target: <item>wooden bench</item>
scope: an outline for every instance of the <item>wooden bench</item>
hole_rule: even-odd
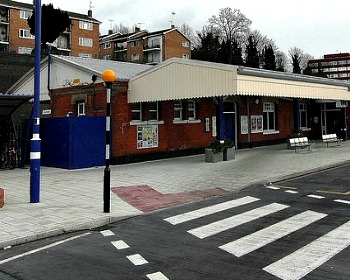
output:
[[[295,154],[297,150],[297,148],[305,149],[303,148],[308,148],[309,151],[311,151],[311,146],[309,141],[307,137],[302,137],[298,138],[293,138],[289,139],[289,141],[290,147],[295,149]]]
[[[324,134],[326,135],[322,135],[322,138],[323,142],[327,144],[327,148],[329,147],[329,143],[337,143],[335,144],[339,145],[339,139],[336,134]]]

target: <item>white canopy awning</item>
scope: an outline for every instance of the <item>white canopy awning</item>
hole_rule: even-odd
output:
[[[205,97],[228,96],[240,95],[243,96],[261,96],[314,99],[350,100],[349,83],[341,81],[295,74],[272,71],[215,63],[192,60],[185,60],[177,58],[172,58],[136,76],[129,81],[129,88],[128,101],[131,103],[197,98]]]

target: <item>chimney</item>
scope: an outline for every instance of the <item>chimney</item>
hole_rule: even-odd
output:
[[[113,30],[109,29],[108,31],[108,35],[109,35],[113,34]]]
[[[173,24],[171,24],[171,29],[174,29],[175,27],[175,25]]]
[[[88,11],[88,17],[91,17],[92,19],[92,10],[90,8]]]
[[[140,32],[140,27],[135,26],[135,33]]]

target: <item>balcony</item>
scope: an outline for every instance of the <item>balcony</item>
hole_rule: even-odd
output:
[[[157,51],[161,51],[161,49],[160,44],[156,44],[152,45],[145,45],[143,48],[144,52]]]
[[[117,46],[115,50],[116,54],[118,52],[126,52],[127,51],[127,47],[122,45],[121,46]]]

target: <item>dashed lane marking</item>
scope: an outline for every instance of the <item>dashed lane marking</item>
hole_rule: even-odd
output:
[[[268,205],[251,210],[244,213],[240,214],[221,220],[187,231],[191,234],[201,239],[208,237],[238,226],[260,218],[268,215],[282,210],[289,207],[289,206],[277,203],[273,203]]]
[[[350,245],[350,235],[348,234],[350,230],[350,222],[348,222],[305,246],[291,254],[271,264],[263,269],[263,270],[284,280],[297,280],[303,277],[324,263]]]
[[[101,234],[106,237],[109,236],[114,236],[115,234],[110,230],[103,230],[105,231],[100,231]]]
[[[333,201],[346,204],[350,204],[350,201],[346,200],[337,199]]]
[[[169,280],[164,274],[160,272],[155,272],[157,273],[154,273],[146,275],[150,280]]]
[[[148,263],[149,262],[145,259],[139,254],[133,254],[135,255],[130,255],[126,257],[136,266],[143,265]]]
[[[122,240],[118,240],[120,241],[113,241],[111,242],[112,244],[116,249],[121,250],[126,249],[131,247]]]
[[[319,199],[323,199],[326,197],[317,195],[309,194],[311,195],[307,195],[307,197],[312,198]]]
[[[298,192],[299,191],[289,190],[284,191],[287,193],[293,194],[297,194]]]
[[[172,224],[173,225],[175,225],[189,221],[206,216],[212,214],[216,213],[229,209],[237,207],[248,204],[254,202],[259,201],[260,199],[249,196],[248,196],[241,198],[237,199],[206,207],[185,213],[174,216],[164,219],[166,221]]]
[[[230,242],[219,247],[219,248],[224,250],[238,257],[240,257],[258,249],[268,244],[273,242],[313,223],[327,216],[327,214],[318,213],[313,211],[308,210],[282,221],[261,230],[241,238],[232,242]]]

